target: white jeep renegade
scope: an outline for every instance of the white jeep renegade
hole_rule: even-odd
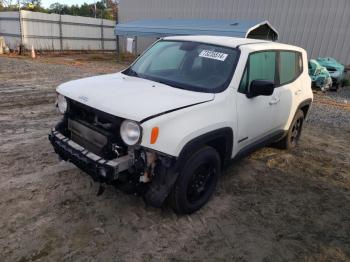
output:
[[[303,49],[288,45],[259,40],[212,36],[180,36],[163,38],[155,43],[128,68],[122,72],[72,81],[61,85],[57,89],[58,94],[57,105],[63,117],[50,134],[49,138],[56,152],[62,160],[70,161],[90,175],[97,181],[112,184],[125,191],[142,195],[147,204],[159,207],[168,199],[176,213],[191,213],[202,207],[209,199],[213,193],[222,169],[231,159],[238,158],[259,147],[272,143],[286,149],[294,147],[299,140],[303,123],[312,102],[311,80],[308,74],[307,54]]]

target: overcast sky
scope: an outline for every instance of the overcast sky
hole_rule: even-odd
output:
[[[96,2],[93,0],[42,0],[41,2],[43,6],[47,8],[48,7],[52,4],[58,2],[62,4],[72,5],[75,4],[81,5],[82,4],[85,2],[89,4]]]

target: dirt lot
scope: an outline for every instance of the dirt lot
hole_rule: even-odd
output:
[[[49,57],[36,60],[0,57],[0,261],[212,261],[350,261],[350,92],[343,90],[341,95],[318,95],[307,124],[299,147],[289,152],[265,148],[231,165],[224,173],[215,196],[205,208],[190,216],[177,216],[168,208],[161,210],[145,207],[142,199],[116,191],[112,186],[108,186],[104,194],[97,197],[98,185],[91,182],[90,178],[69,163],[59,163],[47,139],[49,130],[59,118],[53,105],[55,98],[55,87],[62,82],[95,74],[113,72],[124,67],[111,61],[81,55],[73,57]]]

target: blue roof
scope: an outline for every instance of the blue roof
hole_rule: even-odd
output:
[[[193,19],[163,19],[161,20],[140,20],[117,24],[115,30],[115,34],[121,36],[127,36],[131,37],[135,36],[146,37],[153,37],[158,38],[167,36],[182,35],[213,35],[218,36],[245,37],[249,37],[249,33],[261,27],[261,29],[257,34],[267,34],[261,38],[265,39],[276,40],[278,37],[278,33],[266,20],[239,20],[235,19],[231,20],[215,20]]]

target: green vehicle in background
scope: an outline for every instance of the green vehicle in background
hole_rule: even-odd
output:
[[[310,75],[312,82],[312,87],[318,89],[319,89],[324,92],[325,91],[329,90],[332,86],[332,79],[330,74],[326,68],[320,65],[318,61],[313,59],[310,59],[308,65],[309,75]]]
[[[344,77],[344,71],[345,67],[336,60],[332,58],[328,57],[320,58],[322,57],[316,59],[316,60],[321,66],[326,68],[329,73],[331,78],[332,78],[332,85],[329,89],[337,91],[340,86],[341,88],[342,81]]]

